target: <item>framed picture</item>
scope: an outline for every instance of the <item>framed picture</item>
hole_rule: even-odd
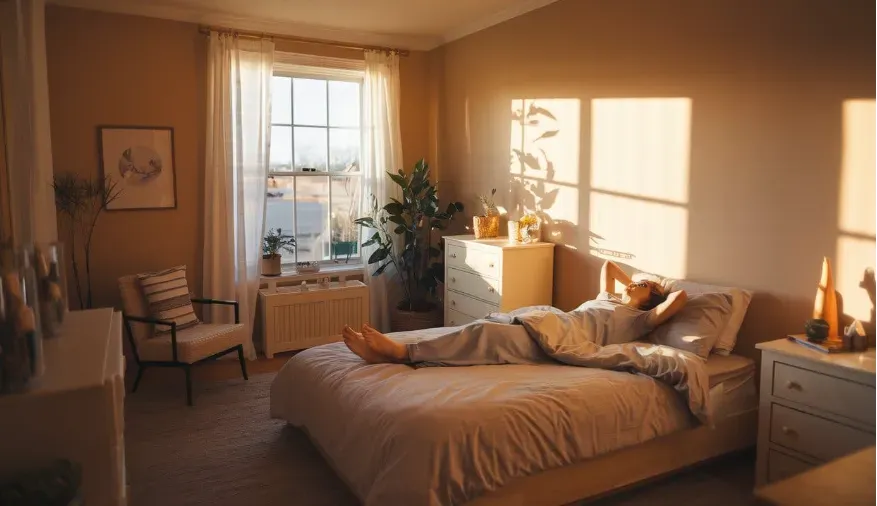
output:
[[[120,196],[107,207],[108,211],[123,210],[166,209],[176,208],[175,167],[174,158],[173,129],[169,127],[127,126],[98,126],[100,163],[102,174],[120,190]]]

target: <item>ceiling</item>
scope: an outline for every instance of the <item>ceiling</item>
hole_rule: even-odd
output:
[[[557,0],[49,0],[49,3],[110,12],[124,13],[279,34],[283,34],[361,44],[377,45],[419,50],[427,50],[551,3]]]

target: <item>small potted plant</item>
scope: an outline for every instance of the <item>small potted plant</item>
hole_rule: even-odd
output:
[[[296,241],[294,236],[283,234],[281,228],[269,229],[267,234],[263,239],[263,253],[261,265],[262,275],[269,276],[277,276],[281,274],[281,251],[285,251],[289,253],[294,253],[296,245]]]
[[[344,214],[340,214],[332,217],[332,255],[336,262],[343,258],[345,263],[349,262],[351,256],[357,253],[358,249],[358,228],[354,223],[354,219],[348,215]]]
[[[479,195],[478,197],[484,211],[484,216],[473,216],[473,227],[476,239],[489,238],[494,238],[499,236],[499,212],[493,198],[497,189],[492,189],[490,195]]]

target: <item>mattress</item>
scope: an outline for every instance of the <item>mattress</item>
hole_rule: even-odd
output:
[[[724,356],[712,354],[706,362],[706,367],[710,380],[710,404],[712,408],[714,419],[717,422],[749,411],[758,410],[758,394],[756,382],[755,364],[753,360],[739,355],[732,355]]]
[[[414,368],[397,364],[366,365],[339,343],[308,349],[293,357],[278,374],[271,388],[271,414],[305,430],[343,480],[366,506],[382,504],[431,505],[462,504],[517,478],[560,467],[698,425],[682,398],[669,386],[642,375],[556,364]],[[750,408],[749,390],[754,387],[754,364],[746,358],[713,356],[704,365],[711,373],[710,399],[719,418]],[[395,336],[406,341],[428,338],[446,329]]]

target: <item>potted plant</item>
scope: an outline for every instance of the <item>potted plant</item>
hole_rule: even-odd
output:
[[[499,212],[493,198],[497,189],[492,189],[490,195],[479,195],[478,197],[484,211],[484,216],[473,216],[473,227],[476,239],[489,238],[494,238],[499,236]]]
[[[343,256],[346,264],[352,255],[357,253],[358,248],[357,237],[357,228],[352,217],[346,214],[339,214],[332,217],[332,255],[336,262]]]
[[[379,276],[392,264],[396,272],[396,278],[404,291],[404,298],[391,312],[391,331],[422,329],[440,325],[442,318],[441,306],[435,302],[435,293],[438,281],[443,273],[443,265],[440,250],[432,244],[432,230],[444,230],[455,214],[463,210],[463,204],[453,201],[442,211],[439,205],[436,185],[430,182],[428,165],[421,159],[409,174],[399,170],[398,174],[388,173],[393,182],[401,188],[402,201],[394,199],[380,209],[373,195],[370,215],[354,221],[361,226],[374,230],[373,234],[363,243],[363,247],[375,246],[376,248],[367,260],[368,264],[380,264],[372,275]]]
[[[296,245],[296,241],[294,236],[283,234],[281,228],[269,229],[263,240],[263,254],[261,264],[262,275],[269,276],[276,276],[281,274],[281,250],[290,253],[294,253]]]

